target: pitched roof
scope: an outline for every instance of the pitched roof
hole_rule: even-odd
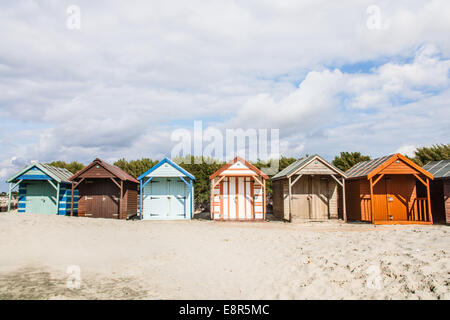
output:
[[[380,172],[395,161],[400,160],[419,172],[431,179],[433,179],[433,175],[410,160],[406,157],[398,153],[390,155],[371,160],[361,162],[355,165],[346,172],[347,178],[356,178],[367,177],[368,179],[372,177]]]
[[[347,169],[346,174],[348,178],[354,178],[367,176],[370,172],[394,156],[394,154],[378,158],[371,160],[363,161],[358,163],[348,170]]]
[[[318,155],[313,155],[308,157],[297,160],[282,170],[272,177],[272,180],[274,180],[286,178],[291,176],[297,172],[299,170],[308,164],[317,159],[319,160],[332,170],[344,177],[346,177],[346,174],[342,171],[329,163],[321,157]]]
[[[210,176],[210,179],[213,179],[218,176],[234,164],[239,161],[244,163],[248,168],[264,178],[264,179],[268,179],[268,176],[259,169],[243,158],[239,156],[238,156],[223,166],[218,170]]]
[[[432,161],[426,164],[426,165],[422,167],[433,175],[434,177],[438,179],[442,178],[446,178],[450,177],[450,160],[443,160],[439,161]]]
[[[164,159],[154,166],[137,178],[139,180],[141,180],[147,176],[152,172],[158,168],[165,163],[169,163],[171,165],[176,169],[182,173],[186,176],[193,180],[195,180],[195,177],[187,171],[169,159],[168,158],[164,158]]]
[[[94,161],[84,168],[69,178],[72,181],[78,177],[83,173],[87,171],[97,164],[101,166],[115,176],[121,180],[125,181],[129,181],[135,183],[140,183],[136,179],[121,169],[98,158],[97,157]]]
[[[34,163],[29,165],[8,179],[7,182],[13,182],[18,177],[30,170],[31,168],[36,167],[47,175],[49,176],[56,181],[64,183],[70,183],[70,180],[69,180],[72,175],[72,173],[68,170],[64,168],[61,168],[41,163]]]

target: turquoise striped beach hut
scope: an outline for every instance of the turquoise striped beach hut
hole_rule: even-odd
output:
[[[193,182],[196,178],[191,174],[167,158],[166,158],[137,178],[140,182],[140,218],[146,220],[188,220],[192,218],[194,207],[194,189]]]
[[[8,211],[10,211],[11,205],[11,197],[12,191],[18,187],[19,196],[18,207],[18,212],[23,213],[36,213],[45,214],[66,215],[70,214],[72,192],[71,183],[69,179],[73,174],[66,169],[39,163],[33,163],[11,177],[6,182],[10,184],[9,191],[9,200]],[[74,197],[74,211],[77,212],[78,208],[78,190],[75,190]]]

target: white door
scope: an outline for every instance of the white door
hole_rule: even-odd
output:
[[[171,218],[178,219],[182,219],[186,218],[187,212],[188,197],[187,185],[180,179],[174,178],[168,179],[168,185],[169,189],[168,192],[169,198],[168,196],[169,204],[169,214]]]
[[[166,179],[161,179],[155,178],[148,183],[145,187],[143,191],[143,215],[144,219],[163,219],[169,217],[169,204],[167,190],[167,183]]]
[[[226,177],[220,184],[220,189],[216,191],[221,195],[215,197],[216,200],[220,206],[220,218],[227,220],[250,220],[254,218],[254,212],[252,204],[253,202],[253,195],[251,178],[239,177]]]

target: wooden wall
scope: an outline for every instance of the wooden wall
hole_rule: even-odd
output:
[[[346,180],[345,184],[346,190],[346,201],[347,219],[355,221],[362,220],[361,209],[361,203],[360,184],[361,180]]]
[[[446,223],[449,224],[450,222],[450,179],[446,179],[445,181],[444,179],[444,195],[445,203],[446,219]]]
[[[272,184],[273,196],[272,194],[273,204],[273,214],[278,218],[282,219],[286,219],[284,213],[285,206],[284,205],[284,197],[285,195],[283,191],[283,182],[286,180],[274,180]]]
[[[136,215],[138,210],[138,185],[134,183],[128,182],[124,185],[126,185],[126,190],[124,202],[126,202],[126,205],[124,206],[125,210],[125,214],[126,214],[124,218],[131,216]]]
[[[290,204],[292,202],[291,217],[292,220],[307,220],[311,219],[315,220],[338,219],[338,202],[339,196],[337,184],[332,178],[326,175],[304,175],[292,186],[292,199],[290,203],[289,199],[289,184],[288,179],[276,180],[272,184],[274,214],[276,217],[288,220]],[[313,199],[308,200],[311,194]],[[318,194],[322,195],[320,200]],[[310,214],[310,203],[312,206]]]
[[[397,175],[387,175],[380,179],[374,187],[373,192],[374,221],[385,221],[390,220],[390,215],[392,215],[394,221],[405,221],[410,220],[415,209],[417,196],[416,191],[416,180],[414,176],[401,174]],[[348,220],[372,221],[371,213],[370,190],[370,182],[365,178],[352,180],[346,180],[347,210]],[[394,201],[387,201],[390,197]]]
[[[109,179],[87,179],[81,183],[78,188],[80,194],[78,206],[78,215],[83,216],[126,219],[129,216],[137,214],[138,206],[138,199],[137,184],[129,182],[124,182],[122,205],[119,211],[120,197],[120,189]],[[88,201],[94,201],[95,203],[91,204],[91,212],[88,213]]]
[[[114,178],[115,176],[111,173],[102,167],[103,166],[98,165],[98,169],[96,166],[94,166],[80,175],[79,178]]]

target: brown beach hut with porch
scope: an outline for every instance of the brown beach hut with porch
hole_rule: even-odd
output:
[[[72,181],[72,192],[75,188],[79,190],[78,212],[78,216],[101,218],[125,219],[129,216],[137,214],[138,204],[138,188],[139,182],[134,178],[117,167],[97,158],[90,164],[78,172],[69,179]],[[71,215],[74,215],[72,210]]]
[[[394,154],[368,161],[360,162],[347,171],[346,190],[346,199],[348,220],[354,220],[371,222],[375,224],[432,224],[433,220],[431,212],[430,197],[430,180],[433,180],[433,175],[401,154]],[[423,184],[426,190],[426,197],[417,197],[416,182]]]

